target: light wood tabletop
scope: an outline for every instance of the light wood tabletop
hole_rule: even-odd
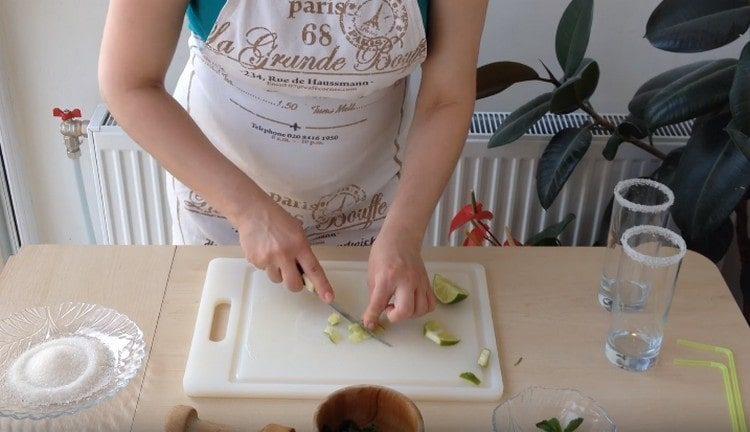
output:
[[[438,248],[424,250],[425,261],[479,262],[486,268],[505,389],[503,401],[529,386],[575,388],[597,400],[613,418],[621,431],[730,430],[722,379],[717,371],[673,366],[673,358],[711,358],[705,354],[676,347],[678,337],[728,347],[735,351],[746,408],[750,412],[750,330],[716,267],[704,258],[689,252],[682,269],[665,336],[665,347],[659,365],[645,374],[634,374],[615,368],[604,358],[602,350],[609,317],[598,305],[596,298],[602,250],[591,248]],[[0,279],[0,312],[3,316],[30,306],[78,300],[105,304],[131,316],[143,328],[150,351],[144,373],[120,396],[54,430],[63,430],[74,424],[71,430],[160,431],[169,410],[178,403],[196,406],[201,418],[230,425],[238,431],[256,431],[269,423],[282,423],[303,431],[312,430],[312,418],[319,400],[189,399],[182,390],[182,381],[207,265],[215,257],[242,257],[239,247],[106,247],[34,246],[25,248],[5,266]],[[491,431],[491,416],[496,403],[418,403],[428,431]],[[315,248],[322,260],[366,260],[368,249]],[[0,419],[0,430],[22,430],[12,422]]]

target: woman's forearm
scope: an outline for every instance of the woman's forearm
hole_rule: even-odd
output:
[[[247,176],[213,146],[183,108],[159,85],[152,85],[105,92],[109,107],[118,121],[131,137],[152,155],[173,175],[208,201],[233,223],[248,210],[248,205],[268,198],[264,192]]]
[[[395,232],[399,237],[408,239],[416,244],[421,244],[432,213],[455,167],[465,142],[474,105],[472,101],[454,101],[437,105],[429,109],[418,110],[415,116],[407,143],[404,167],[396,196],[383,228],[384,232]]]

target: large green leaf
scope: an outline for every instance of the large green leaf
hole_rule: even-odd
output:
[[[541,204],[546,210],[550,207],[574,170],[589,148],[592,140],[591,125],[580,128],[566,128],[559,132],[553,137],[540,158],[537,171],[537,192]]]
[[[558,88],[554,91],[550,106],[550,112],[557,114],[566,114],[576,110],[593,95],[598,85],[600,74],[598,63],[589,58],[584,59],[576,73],[568,79]]]
[[[609,161],[614,160],[621,144],[624,142],[624,138],[618,133],[614,133],[608,140],[603,150],[602,154],[605,159]]]
[[[661,165],[653,172],[650,178],[666,185],[672,187],[675,178],[675,174],[685,147],[679,147],[673,150],[668,153],[666,159],[663,160]]]
[[[601,217],[600,222],[599,228],[595,239],[592,246],[597,247],[602,247],[607,245],[609,232],[611,221],[611,217],[613,209],[614,195],[612,195],[606,208]]]
[[[730,93],[730,106],[733,117],[732,123],[735,128],[746,135],[750,135],[750,43],[745,45],[738,62],[732,87]]]
[[[579,67],[584,57],[587,50],[590,37],[593,18],[593,0],[572,0],[564,12],[557,29],[556,38],[556,52],[559,63],[566,76],[572,76]]]
[[[487,64],[477,69],[477,99],[485,98],[494,95],[503,91],[517,83],[536,80],[540,78],[537,72],[532,68],[522,63],[506,61]]]
[[[650,99],[665,87],[688,74],[693,72],[711,63],[713,60],[705,60],[681,66],[662,73],[649,80],[639,88],[631,101],[628,108],[631,114],[638,118],[643,118],[646,106]]]
[[[653,12],[647,24],[646,37],[655,47],[663,50],[675,52],[702,52],[723,46],[737,39],[746,32],[750,23],[750,3],[746,0],[663,0]]]
[[[735,126],[732,120],[726,130],[729,135],[732,141],[743,154],[750,160],[750,137],[739,130]]]
[[[697,241],[719,228],[729,216],[743,195],[750,182],[750,162],[732,142],[724,130],[730,119],[730,115],[725,112],[717,115],[705,116],[697,119],[693,129],[693,133],[679,161],[672,184],[676,199],[672,214],[687,241]]]
[[[724,59],[714,61],[692,72],[687,74],[665,87],[649,100],[644,112],[644,119],[652,130],[665,125],[681,122],[712,112],[727,104],[737,63],[736,59]]]
[[[643,139],[649,135],[649,128],[645,121],[631,114],[623,122],[618,125],[617,130],[619,134],[625,137],[630,137],[639,139]]]
[[[714,231],[707,234],[700,238],[692,240],[686,240],[688,248],[703,255],[712,261],[717,263],[725,256],[727,251],[731,244],[734,237],[734,225],[729,217],[720,224],[719,228]]]
[[[492,148],[508,144],[515,141],[522,136],[538,121],[549,111],[550,101],[552,97],[552,93],[546,93],[525,104],[512,113],[501,125],[489,141],[488,147]]]
[[[529,238],[524,244],[528,246],[547,246],[556,243],[550,240],[554,239],[557,240],[559,237],[576,218],[575,214],[570,213],[561,221],[546,228],[542,231]]]

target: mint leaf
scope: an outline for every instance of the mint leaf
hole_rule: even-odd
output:
[[[539,429],[545,432],[560,432],[552,426],[548,420],[544,420],[542,421],[537,423],[536,426]]]
[[[564,430],[563,432],[573,432],[579,428],[579,427],[583,422],[583,418],[579,417],[571,421]]]
[[[554,428],[556,432],[563,432],[562,426],[557,418],[551,418],[549,421],[549,422]]]

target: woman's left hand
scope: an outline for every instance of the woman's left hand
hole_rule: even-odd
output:
[[[363,317],[364,324],[371,330],[377,325],[380,315],[384,312],[391,323],[419,317],[434,310],[436,305],[436,300],[421,255],[421,242],[407,239],[406,236],[388,232],[383,229],[371,249],[368,268],[368,284],[370,292],[370,303]]]

